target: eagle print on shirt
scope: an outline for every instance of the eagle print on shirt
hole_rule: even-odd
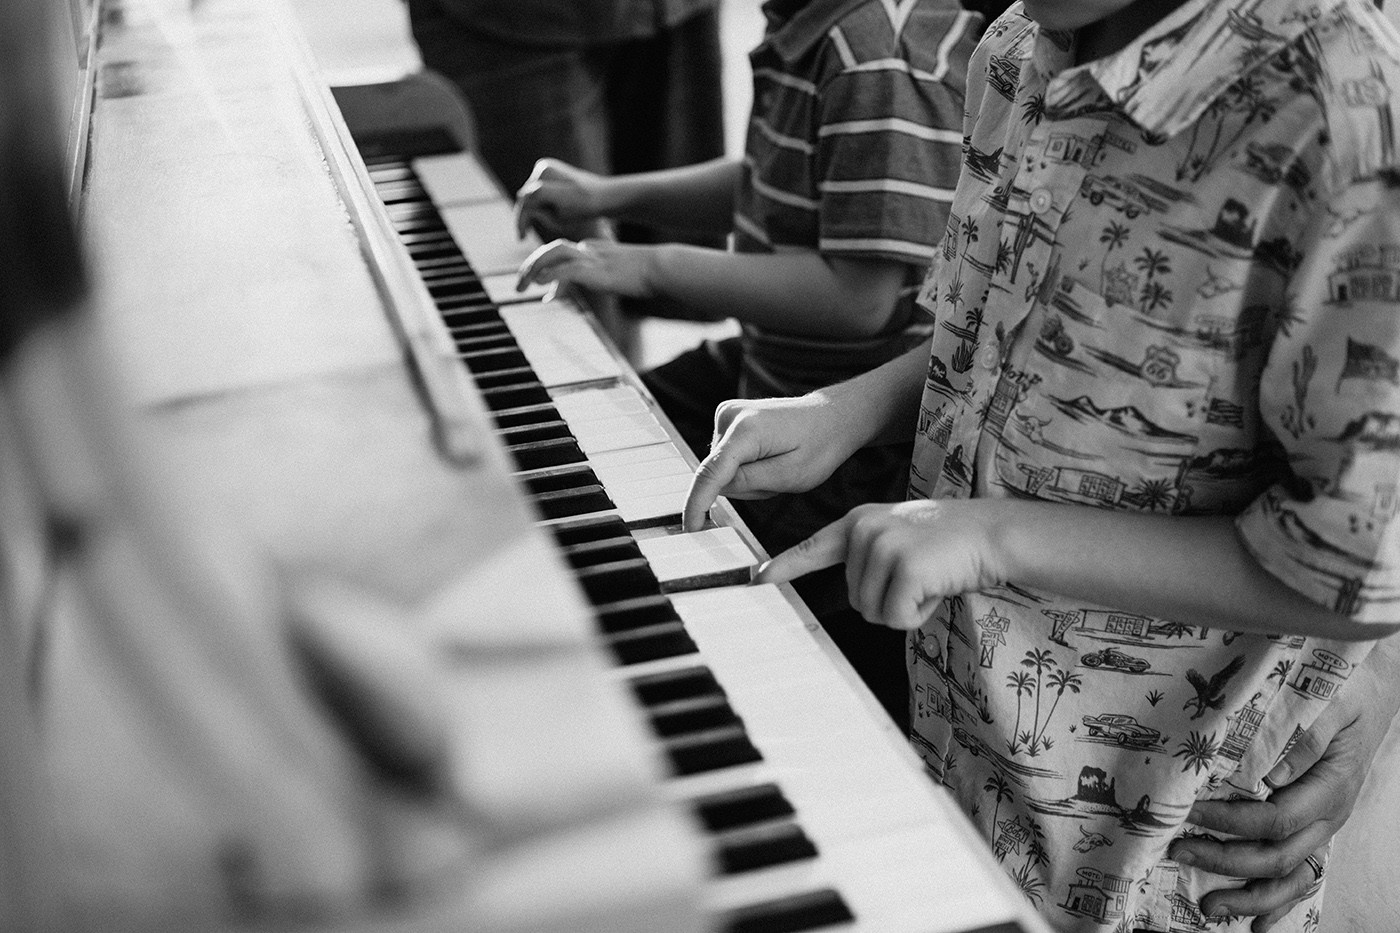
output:
[[[1016,497],[1167,515],[1236,515],[1241,536],[1264,567],[1308,597],[1362,622],[1394,620],[1400,571],[1386,532],[1396,513],[1400,458],[1400,198],[1392,88],[1400,88],[1400,53],[1373,9],[1355,0],[1193,0],[1114,56],[1074,69],[1069,37],[1040,32],[1016,7],[988,30],[970,78],[963,173],[941,246],[919,295],[935,330],[917,427],[911,497]],[[1370,644],[1230,633],[1191,619],[1152,619],[1013,584],[948,600],[910,641],[914,743],[929,769],[965,806],[1020,889],[1062,930],[1193,932],[1248,929],[1248,921],[1203,917],[1199,897],[1229,882],[1165,859],[1197,798],[1267,795],[1262,778],[1348,679]],[[1315,929],[1320,894],[1291,913],[1277,930]]]

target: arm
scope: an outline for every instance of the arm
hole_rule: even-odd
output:
[[[860,376],[798,398],[726,401],[717,408],[712,451],[698,467],[684,508],[683,527],[690,532],[702,528],[708,508],[720,494],[739,499],[763,498],[784,492],[801,492],[817,486],[861,447],[875,443],[890,443],[911,439],[929,351],[927,343]]]
[[[580,244],[557,240],[537,250],[522,266],[519,283],[555,281],[602,292],[641,298],[665,297],[687,306],[698,320],[736,319],[782,332],[835,338],[872,336],[884,330],[895,310],[908,268],[904,263],[883,259],[827,258],[815,252],[737,253],[679,244],[644,246],[589,239]]]
[[[1226,842],[1195,836],[1172,843],[1171,858],[1222,875],[1249,879],[1243,887],[1218,890],[1203,897],[1200,907],[1208,915],[1256,916],[1251,933],[1265,933],[1315,886],[1315,870],[1304,860],[1312,853],[1325,863],[1327,844],[1349,818],[1377,752],[1400,706],[1400,638],[1391,636],[1378,644],[1340,692],[1265,779],[1275,790],[1266,801],[1199,801],[1188,818],[1199,827],[1240,837]]]
[[[742,167],[736,160],[721,159],[679,168],[609,177],[583,170],[554,159],[542,159],[517,193],[516,212],[517,231],[521,235],[533,228],[545,239],[577,233],[582,225],[603,217],[705,233],[726,234],[731,230],[735,193]]]
[[[980,499],[912,502],[861,507],[769,562],[758,575],[759,582],[782,582],[844,561],[852,603],[869,621],[905,629],[918,628],[938,599],[1014,583],[1161,618],[1196,619],[1213,627],[1265,634],[1283,633],[1360,640],[1382,637],[1400,629],[1400,625],[1356,622],[1309,601],[1262,569],[1242,544],[1229,517],[1169,517],[1021,500]]]

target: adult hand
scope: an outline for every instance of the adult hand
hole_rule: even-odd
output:
[[[517,234],[522,238],[532,229],[546,240],[567,236],[578,236],[581,226],[595,220],[607,212],[604,196],[607,178],[554,159],[540,159],[525,184],[516,192],[515,215]]]
[[[742,500],[763,499],[782,493],[808,491],[826,479],[864,443],[838,408],[821,392],[798,397],[726,401],[717,406],[711,453],[699,464],[683,509],[683,527],[690,532],[702,528],[709,507],[719,495]]]
[[[601,239],[590,239],[577,243],[557,238],[535,249],[520,267],[516,291],[524,290],[531,283],[557,282],[562,285],[573,284],[601,293],[640,298],[653,297],[653,267],[657,247],[623,244]]]
[[[1265,801],[1198,801],[1188,818],[1202,828],[1240,837],[1226,842],[1196,837],[1175,842],[1170,857],[1219,874],[1249,879],[1242,888],[1216,890],[1202,898],[1201,909],[1207,915],[1255,916],[1252,933],[1266,933],[1316,886],[1331,838],[1349,818],[1373,759],[1400,704],[1400,680],[1396,676],[1389,642],[1378,647],[1265,780],[1277,790]]]
[[[870,622],[908,631],[922,625],[942,598],[998,585],[1004,578],[994,546],[996,520],[1007,504],[998,500],[921,500],[890,504],[861,505],[834,523],[763,565],[754,582],[783,582],[844,561],[851,605]]]

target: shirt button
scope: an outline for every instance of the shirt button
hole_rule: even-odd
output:
[[[1037,214],[1043,214],[1052,207],[1053,202],[1052,195],[1048,189],[1042,188],[1037,190],[1031,195],[1030,202],[1030,206],[1033,212]]]
[[[995,342],[983,347],[979,353],[979,361],[982,366],[989,371],[995,370],[1000,360],[1000,353],[999,348]]]

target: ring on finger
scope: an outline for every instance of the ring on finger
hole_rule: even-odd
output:
[[[1326,866],[1324,862],[1315,855],[1311,854],[1305,857],[1305,861],[1312,871],[1314,876],[1312,887],[1320,886],[1323,880]]]

